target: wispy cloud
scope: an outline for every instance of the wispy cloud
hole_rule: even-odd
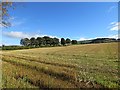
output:
[[[10,20],[14,20],[18,17],[12,17],[14,16],[10,17],[9,18],[9,22]]]
[[[109,14],[114,8],[115,10],[116,6],[111,6],[108,10]]]
[[[19,26],[25,23],[26,20],[24,19],[20,19],[22,20],[15,20],[11,22],[11,26]]]
[[[29,34],[17,31],[12,31],[10,32],[3,32],[3,35],[8,37],[15,38],[21,38],[19,39],[23,38],[27,38],[36,37],[34,38],[41,37],[48,36],[52,38],[56,37],[59,38],[56,36],[47,35],[33,34]]]
[[[12,27],[21,25],[25,23],[26,22],[26,18],[13,17],[10,17],[8,21],[10,22]]]
[[[25,22],[21,21],[15,21],[13,22],[12,22],[11,26],[18,26],[23,24]]]
[[[8,21],[11,25],[12,27],[22,25],[25,21],[25,19],[19,19],[16,17],[9,17]],[[0,26],[0,28],[3,28],[7,26],[5,25],[4,25],[1,21]]]
[[[110,27],[111,32],[112,31],[116,31],[120,30],[120,22],[111,22],[109,27]]]

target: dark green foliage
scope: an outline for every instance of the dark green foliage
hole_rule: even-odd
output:
[[[41,46],[43,44],[43,40],[42,37],[37,37],[37,39],[36,39],[38,43],[38,46]]]
[[[50,38],[49,36],[46,36],[42,37],[37,37],[36,40],[33,36],[30,40],[27,38],[21,39],[20,44],[24,46],[36,47],[40,47],[53,46],[58,46],[59,44],[59,39],[57,38]]]
[[[36,44],[36,40],[33,36],[30,40],[30,44],[31,46],[35,46]]]
[[[120,42],[120,38],[118,38],[117,41]]]
[[[27,38],[23,38],[25,39],[21,39],[20,44],[24,46],[29,46],[30,44],[30,40]]]
[[[52,43],[54,46],[60,45],[59,44],[59,39],[57,38],[53,38]]]
[[[60,44],[59,39],[57,38],[52,38],[48,36],[43,36],[45,37],[37,37],[36,39],[33,37],[29,39],[27,38],[21,39],[20,44],[23,46],[38,47],[42,47],[51,46],[59,46]],[[71,44],[71,41],[68,37],[66,40],[63,38],[61,38],[61,44],[64,45],[68,44],[66,45]]]
[[[61,44],[64,45],[66,44],[66,42],[64,38],[61,38]]]
[[[72,44],[77,44],[77,40],[72,40]]]
[[[66,44],[70,44],[71,42],[71,41],[68,37],[66,40]]]
[[[1,48],[3,49],[1,50],[14,50],[25,49],[29,49],[34,47],[22,46],[5,46]]]
[[[48,37],[49,36],[45,36],[43,37],[45,41],[45,45],[48,46],[50,46],[52,42],[52,38]]]

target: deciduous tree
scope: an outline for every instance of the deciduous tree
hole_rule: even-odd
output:
[[[72,44],[77,44],[77,40],[72,40]]]
[[[66,44],[70,44],[71,42],[71,41],[68,37],[66,40]]]
[[[64,38],[61,38],[61,44],[64,45],[66,44],[66,42]]]
[[[24,46],[29,46],[30,44],[30,40],[27,38],[23,38],[25,39],[21,39],[20,44]]]
[[[30,44],[31,46],[35,46],[36,44],[36,40],[33,36],[30,40]]]

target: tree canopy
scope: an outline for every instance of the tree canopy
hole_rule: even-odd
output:
[[[59,39],[57,38],[50,38],[49,36],[46,36],[42,37],[37,37],[36,39],[33,37],[29,39],[27,38],[21,39],[20,44],[24,46],[35,46],[33,47],[38,46],[55,46],[59,45]]]
[[[70,44],[71,42],[71,41],[68,37],[66,40],[66,44]]]
[[[66,42],[64,38],[61,38],[61,44],[64,45],[66,44]]]
[[[72,40],[72,44],[77,44],[77,40]]]
[[[68,37],[66,40],[63,38],[61,38],[61,43],[58,38],[52,38],[48,36],[43,36],[45,37],[39,37],[35,38],[33,37],[29,39],[28,38],[24,38],[20,40],[20,44],[24,46],[30,46],[34,47],[47,46],[56,46],[60,45],[60,44],[64,46],[64,45],[68,44],[66,45],[71,44],[72,44],[70,39]],[[76,44],[75,42],[74,44]]]

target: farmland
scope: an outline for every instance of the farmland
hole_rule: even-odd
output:
[[[118,78],[118,44],[116,43],[107,43],[103,44],[95,44],[79,45],[75,45],[60,47],[50,47],[33,49],[4,51],[2,51],[2,87],[5,88],[117,88],[119,83]]]

